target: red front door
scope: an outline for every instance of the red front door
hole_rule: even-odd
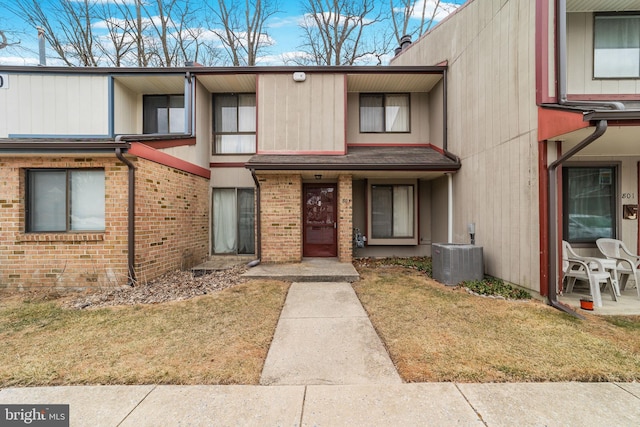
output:
[[[303,219],[304,223],[303,242],[303,256],[308,257],[337,257],[337,189],[336,185],[328,184],[306,184],[303,188]]]

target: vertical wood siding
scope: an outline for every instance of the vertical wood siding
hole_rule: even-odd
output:
[[[307,74],[305,82],[293,82],[292,73],[263,75],[259,76],[258,95],[258,152],[344,152],[345,140],[344,76],[340,74]]]
[[[9,97],[12,107],[6,109],[6,134],[37,135],[107,135],[109,131],[108,126],[108,76],[90,76],[23,74],[11,75],[11,84],[5,95]]]
[[[461,157],[462,169],[454,175],[454,242],[469,242],[467,223],[476,222],[476,244],[483,246],[487,274],[539,291],[539,242],[537,144],[537,114],[535,96],[535,2],[515,0],[477,0],[468,3],[456,13],[399,56],[391,65],[432,65],[445,61],[449,63],[448,85],[448,150]],[[446,192],[446,180],[442,180],[442,185],[433,185],[433,220],[434,240],[439,238],[437,231],[446,229],[446,205],[434,202]]]

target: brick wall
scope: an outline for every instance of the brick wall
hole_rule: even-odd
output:
[[[352,242],[353,236],[352,232],[353,226],[352,199],[352,175],[340,175],[338,182],[338,257],[340,262],[351,262],[353,250]]]
[[[275,263],[298,262],[302,260],[302,181],[300,175],[265,175],[259,177],[261,196],[261,212],[260,217],[261,223],[262,243],[261,261],[265,263]]]
[[[126,216],[127,198],[127,167],[115,158],[77,158],[3,158],[0,163],[0,288],[70,287],[77,288],[100,286],[113,286],[127,282],[127,220]],[[25,168],[104,168],[106,192],[105,209],[106,232],[72,233],[25,233]]]
[[[168,271],[188,269],[204,261],[209,254],[209,180],[177,169],[139,158],[137,162],[136,177],[136,237],[135,268],[138,281],[150,280]]]
[[[114,157],[79,158],[6,158],[0,159],[0,288],[20,289],[41,287],[58,288],[80,288],[118,286],[128,282],[128,167]],[[208,254],[209,225],[208,214],[208,179],[199,177],[143,159],[133,160],[136,165],[136,242],[135,265],[138,280],[149,280],[168,271],[190,267],[206,258]],[[105,168],[105,231],[84,233],[25,233],[25,168]]]

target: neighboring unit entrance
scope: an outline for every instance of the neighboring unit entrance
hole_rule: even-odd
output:
[[[337,186],[332,184],[305,184],[303,188],[303,223],[304,227],[303,232],[303,256],[308,257],[337,257]]]

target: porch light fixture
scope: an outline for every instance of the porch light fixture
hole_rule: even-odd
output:
[[[306,79],[306,74],[303,72],[294,72],[293,75],[293,80],[296,82],[304,82]]]
[[[316,178],[314,179],[318,180],[322,179],[322,175],[321,174],[317,174],[313,176]]]

